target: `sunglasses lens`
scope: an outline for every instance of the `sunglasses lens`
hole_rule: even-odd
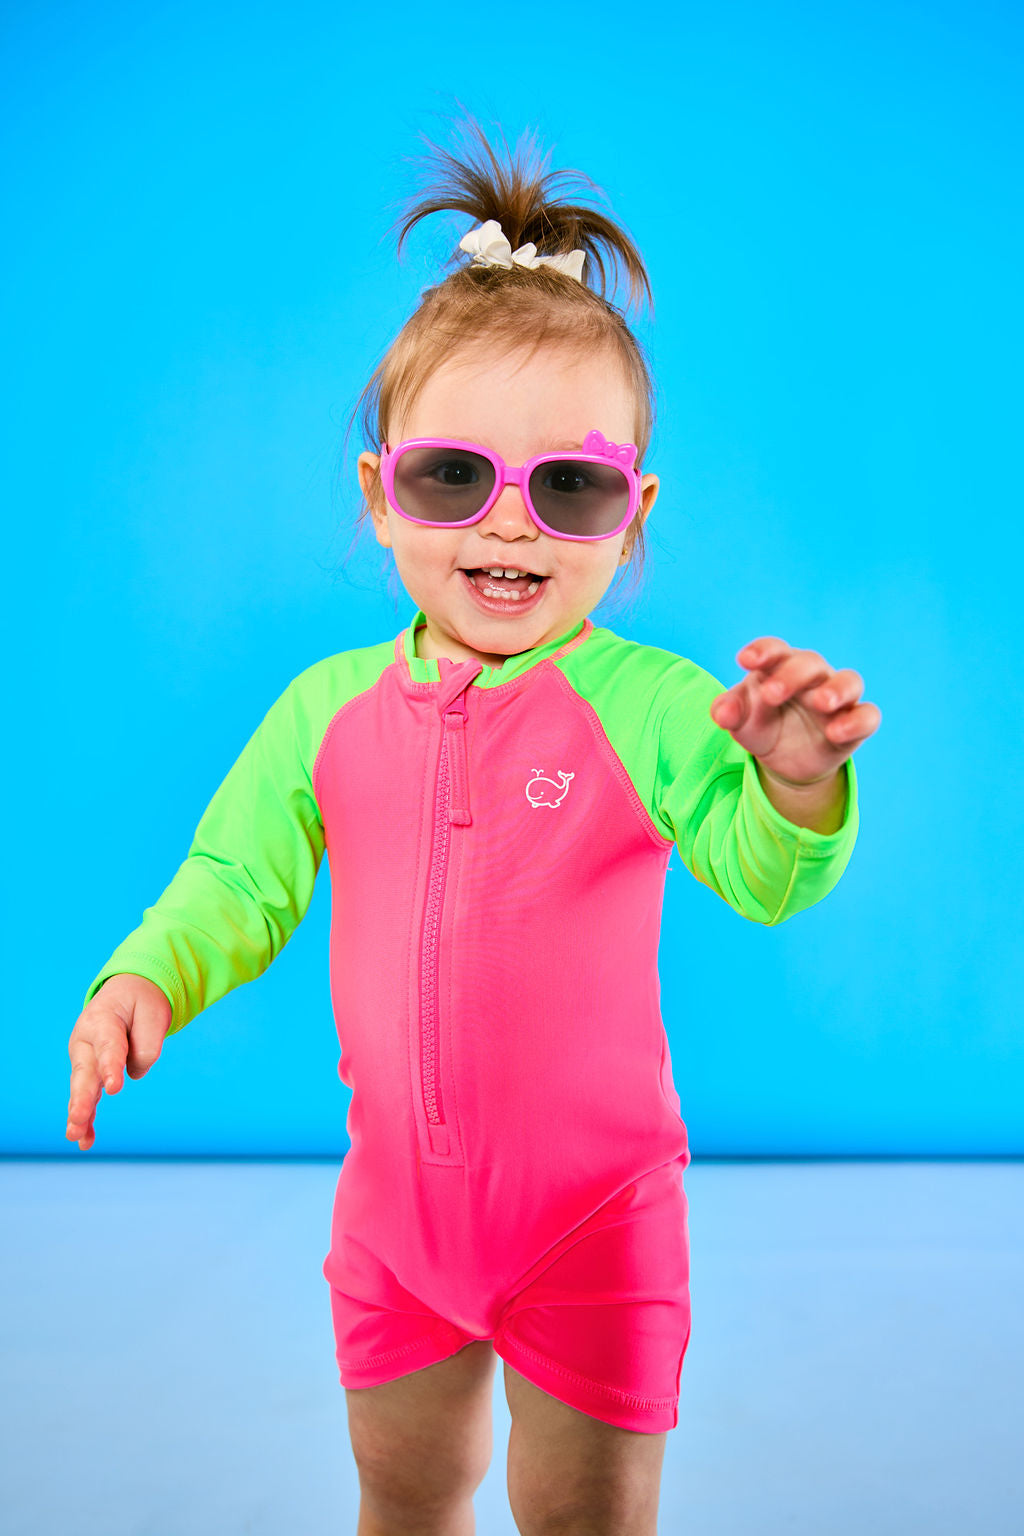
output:
[[[436,524],[459,523],[473,517],[482,507],[493,489],[495,477],[493,465],[484,457],[464,449],[442,448],[410,448],[399,453],[394,468],[394,491],[397,505],[406,516]]]
[[[536,467],[530,477],[530,493],[539,516],[552,530],[575,537],[599,537],[609,534],[623,522],[629,506],[630,488],[625,472],[613,465],[567,459],[546,462]]]

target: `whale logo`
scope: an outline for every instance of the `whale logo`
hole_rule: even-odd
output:
[[[533,769],[533,778],[526,783],[525,794],[533,807],[547,806],[553,808],[559,806],[565,798],[570,781],[575,777],[574,773],[558,772],[560,784],[551,778],[545,777],[540,769]]]

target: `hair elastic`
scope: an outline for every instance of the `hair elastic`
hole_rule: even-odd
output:
[[[502,231],[499,220],[491,219],[466,234],[459,242],[459,248],[473,254],[473,265],[510,267],[514,264],[533,269],[546,264],[582,283],[582,271],[586,253],[578,249],[567,254],[538,256],[534,242],[528,242],[513,252],[509,241]]]

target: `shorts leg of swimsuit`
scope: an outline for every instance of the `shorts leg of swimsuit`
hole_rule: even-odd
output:
[[[676,1427],[682,1365],[690,1334],[688,1208],[678,1161],[652,1170],[620,1191],[556,1246],[556,1257],[542,1256],[503,1306],[494,1335],[467,1332],[438,1314],[400,1285],[393,1273],[363,1245],[348,1241],[345,1290],[330,1286],[340,1380],[345,1388],[376,1385],[447,1358],[475,1338],[493,1337],[496,1352],[530,1382],[572,1407],[611,1424],[641,1432],[656,1433]]]
[[[350,1241],[347,1246],[350,1276],[344,1290],[332,1283],[330,1289],[332,1316],[341,1384],[346,1388],[359,1388],[378,1385],[445,1359],[471,1341],[472,1336],[430,1310],[399,1283],[393,1272],[367,1249]],[[358,1254],[358,1269],[353,1271],[354,1255]]]
[[[676,1427],[682,1366],[690,1335],[688,1208],[679,1165],[671,1162],[648,1173],[615,1196],[577,1230],[574,1242],[526,1285],[506,1307],[495,1341],[495,1350],[526,1379],[572,1407],[611,1424],[638,1432],[657,1433]]]

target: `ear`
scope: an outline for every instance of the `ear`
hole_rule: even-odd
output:
[[[623,566],[631,557],[639,528],[643,526],[653,507],[660,489],[660,479],[656,474],[643,475],[640,504],[628,531],[622,554],[618,563]]]
[[[357,462],[357,472],[362,493],[370,510],[375,533],[379,543],[386,547],[391,547],[390,531],[388,527],[387,508],[379,473],[380,455],[369,451],[365,451],[359,455]]]

